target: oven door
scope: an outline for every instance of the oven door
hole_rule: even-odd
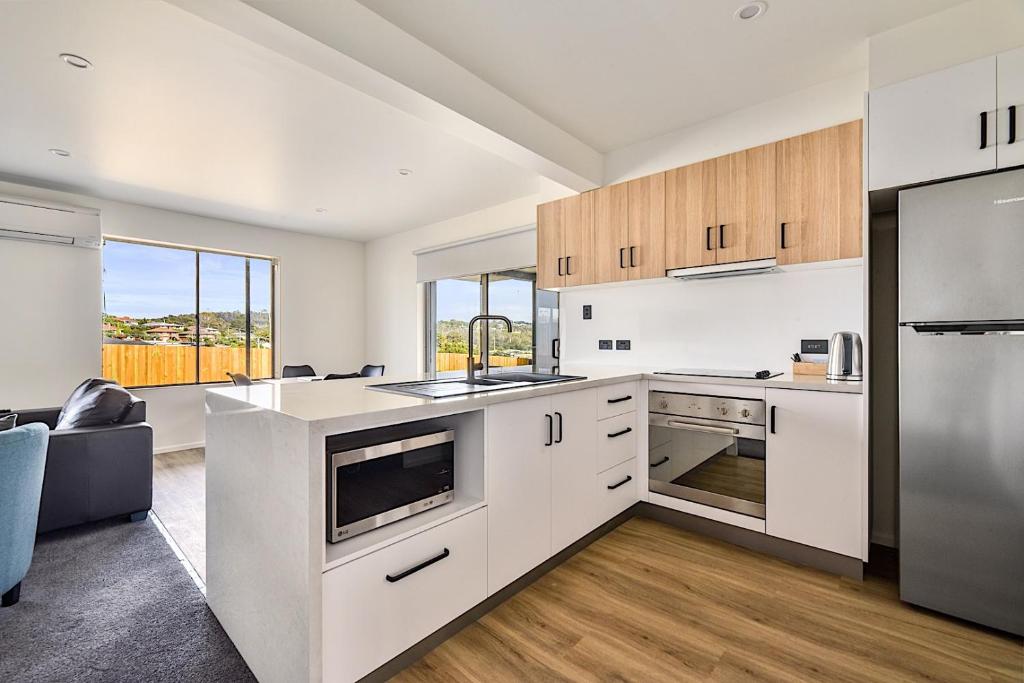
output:
[[[333,543],[454,500],[454,430],[449,430],[331,454],[331,488],[328,532]]]
[[[650,491],[758,518],[765,519],[765,431],[764,426],[652,413],[649,417],[649,487]]]

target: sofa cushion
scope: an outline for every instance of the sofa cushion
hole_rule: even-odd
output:
[[[86,380],[77,386],[63,405],[57,420],[58,425],[62,421],[69,407],[72,403],[76,402],[85,394],[96,387],[108,384],[118,384],[112,380],[101,378],[91,378]]]
[[[18,413],[11,413],[1,416],[0,417],[0,432],[12,429],[16,427]]]
[[[72,397],[63,410],[56,426],[57,430],[107,425],[119,422],[132,407],[133,397],[127,390],[116,384],[103,384],[94,387],[77,397]]]

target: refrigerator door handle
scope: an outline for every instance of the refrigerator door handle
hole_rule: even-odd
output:
[[[984,321],[962,322],[928,322],[900,323],[901,326],[912,328],[917,334],[926,335],[1024,335],[1024,321],[1020,320],[1013,321]]]

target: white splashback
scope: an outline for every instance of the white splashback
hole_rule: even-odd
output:
[[[659,280],[646,283],[611,285],[562,292],[560,303],[562,327],[561,357],[564,363],[675,367],[768,369],[790,371],[792,353],[799,351],[800,338],[828,339],[834,331],[851,330],[864,336],[863,267],[859,265],[778,272],[762,275],[698,281]],[[631,351],[598,351],[598,339],[630,339]],[[582,319],[582,306],[592,305],[593,319]]]

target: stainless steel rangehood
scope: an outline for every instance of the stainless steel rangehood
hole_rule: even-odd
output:
[[[769,258],[749,261],[674,269],[667,271],[666,276],[680,280],[693,280],[732,277],[775,272],[779,269],[775,258]]]

